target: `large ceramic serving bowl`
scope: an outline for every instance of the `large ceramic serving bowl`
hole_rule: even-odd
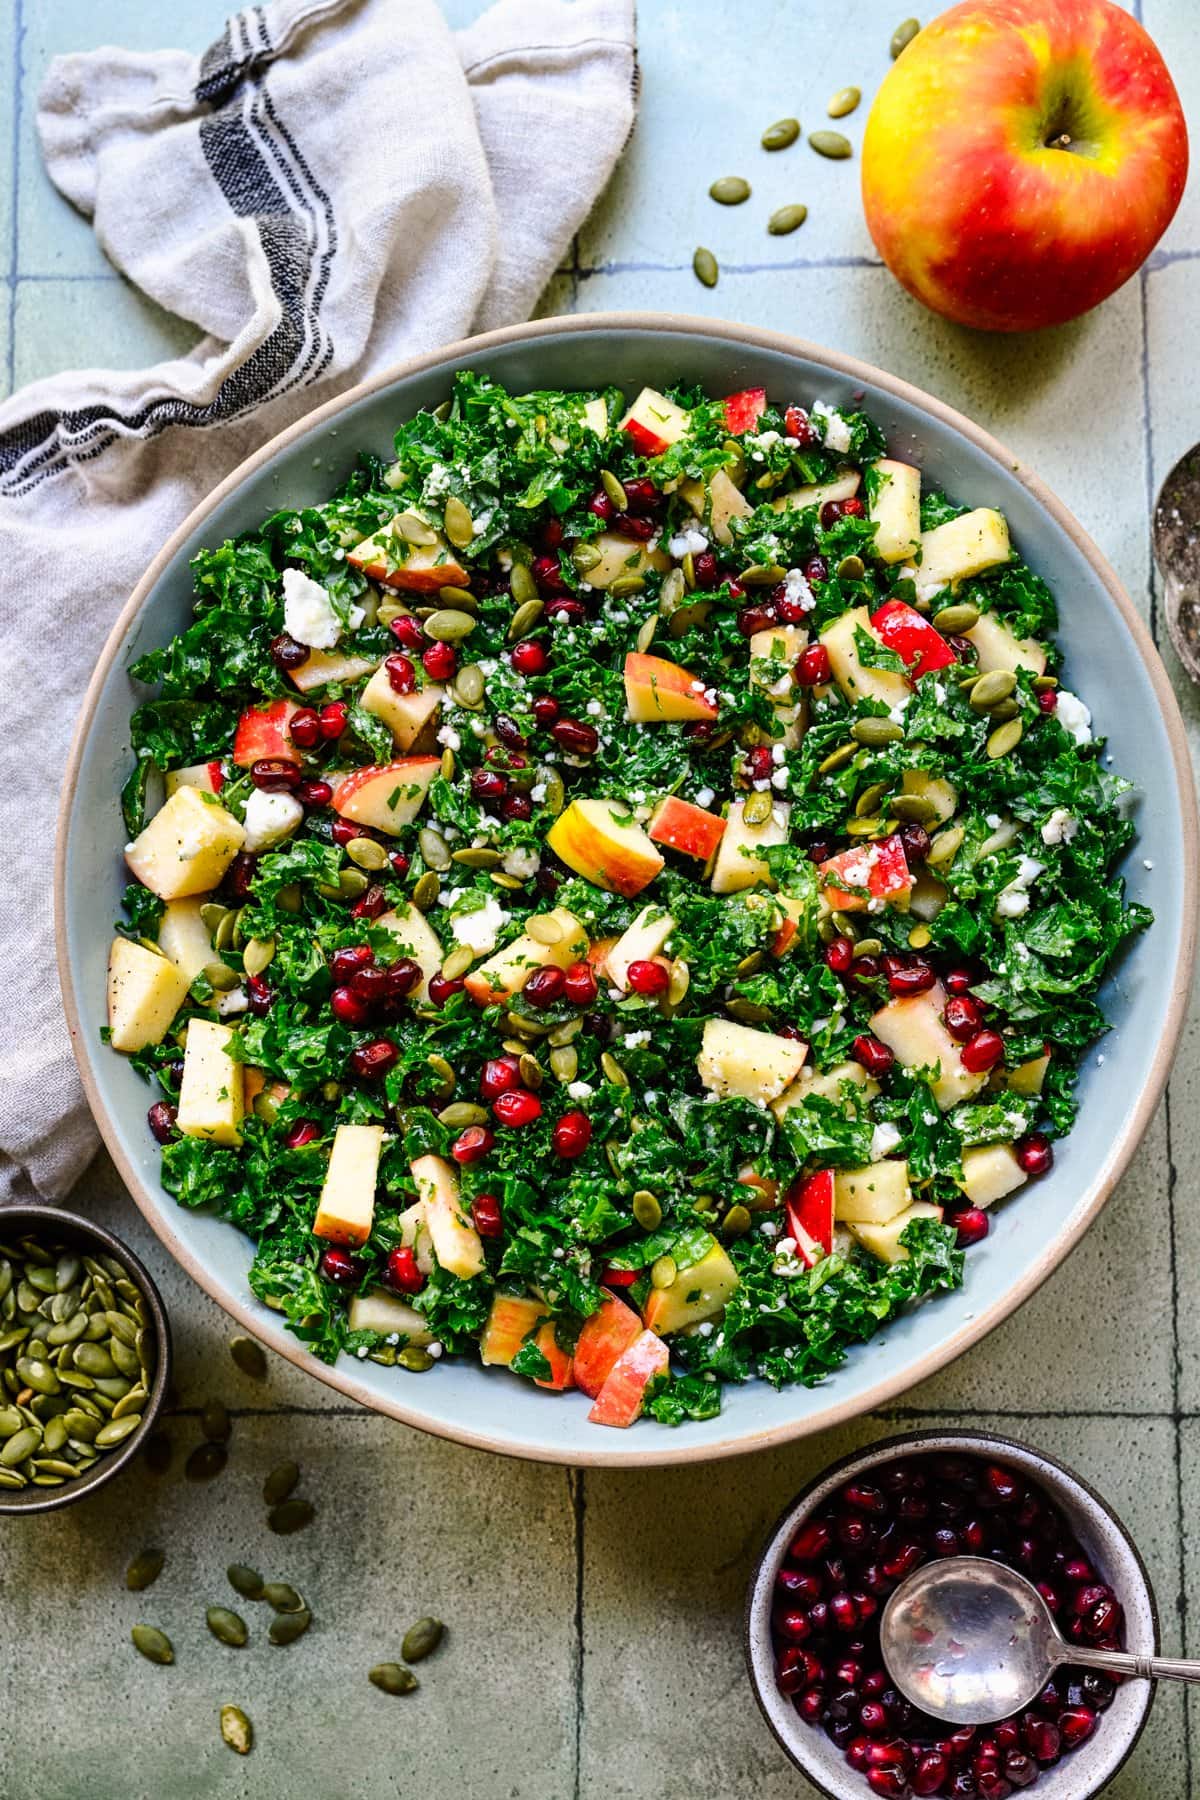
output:
[[[494,333],[419,359],[324,406],[246,461],[195,511],[153,561],[119,619],[89,688],[65,783],[56,874],[59,957],[66,1008],[88,1097],[111,1153],[140,1208],[176,1258],[244,1327],[342,1392],[400,1420],[470,1444],[535,1458],[581,1464],[635,1465],[715,1458],[758,1449],[832,1425],[887,1402],[961,1353],[1027,1299],[1082,1237],[1117,1182],[1149,1120],[1171,1065],[1192,971],[1196,917],[1197,824],[1181,719],[1151,640],[1115,576],[1075,521],[1023,464],[968,420],[899,380],[847,357],[773,333],[714,321],[658,315],[569,317]],[[1070,684],[1084,695],[1120,769],[1137,783],[1139,840],[1126,870],[1132,894],[1154,906],[1157,923],[1127,953],[1102,996],[1115,1030],[1083,1073],[1081,1118],[1035,1197],[1004,1206],[987,1241],[969,1253],[965,1286],[893,1324],[822,1387],[777,1393],[763,1382],[727,1390],[719,1417],[672,1430],[646,1422],[620,1433],[586,1423],[587,1401],[577,1394],[552,1397],[502,1372],[446,1361],[422,1378],[347,1358],[331,1369],[315,1361],[246,1287],[251,1244],[227,1223],[179,1208],[160,1186],[158,1150],[145,1125],[149,1091],[127,1063],[102,1045],[106,950],[125,878],[118,792],[129,767],[129,715],[139,696],[128,674],[129,663],[183,628],[191,613],[190,557],[254,526],[281,504],[315,504],[328,495],[363,446],[388,455],[397,423],[444,398],[452,371],[463,366],[488,371],[513,390],[618,384],[628,392],[686,379],[717,394],[759,384],[776,396],[862,402],[886,430],[892,454],[923,466],[928,480],[967,505],[995,505],[1007,515],[1018,547],[1059,596]]]

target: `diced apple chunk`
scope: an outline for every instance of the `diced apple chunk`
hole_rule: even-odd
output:
[[[351,1331],[368,1330],[384,1336],[398,1335],[410,1345],[419,1347],[432,1343],[434,1335],[427,1322],[413,1307],[380,1289],[372,1289],[367,1294],[352,1296],[349,1306],[349,1326]]]
[[[377,659],[338,649],[331,651],[312,649],[307,659],[300,667],[288,671],[289,678],[299,691],[306,694],[334,682],[346,684],[355,682],[375,668]]]
[[[706,494],[705,484],[699,480],[685,481],[680,488],[681,497],[700,519],[704,518],[706,508],[711,500],[709,521],[713,537],[722,544],[729,544],[731,540],[730,522],[734,519],[749,516],[754,509],[741,492],[724,469],[719,469],[711,476]]]
[[[366,1242],[372,1229],[379,1163],[384,1133],[383,1126],[342,1124],[337,1127],[324,1182],[312,1230],[316,1237],[357,1248]]]
[[[426,998],[429,978],[440,970],[444,955],[441,945],[424,915],[416,908],[406,903],[395,909],[382,914],[375,922],[376,926],[388,930],[396,937],[404,953],[417,962],[422,971],[422,982],[413,991],[413,999]]]
[[[640,1414],[647,1389],[656,1378],[667,1373],[669,1366],[668,1348],[652,1330],[643,1330],[616,1360],[588,1414],[589,1422],[619,1428],[631,1426]]]
[[[493,1299],[489,1316],[480,1338],[480,1361],[486,1366],[510,1366],[514,1357],[547,1316],[545,1303],[531,1297],[497,1294]]]
[[[1044,674],[1047,663],[1045,648],[1034,638],[1019,639],[994,613],[985,613],[965,635],[974,644],[978,654],[978,667],[985,672],[1028,670],[1036,676]]]
[[[637,916],[631,925],[627,928],[609,953],[607,960],[608,975],[615,986],[625,990],[628,984],[628,971],[630,964],[636,961],[651,960],[659,954],[677,923],[672,915],[655,906],[646,906]]]
[[[801,627],[776,625],[753,634],[749,641],[751,660],[751,677],[755,685],[764,688],[773,701],[777,720],[782,729],[782,736],[771,741],[781,743],[786,750],[796,748],[802,740],[807,722],[807,693],[795,685],[793,667],[808,642],[808,633]],[[769,682],[754,670],[755,663],[780,664],[786,664],[785,672]]]
[[[426,544],[409,543],[389,528],[385,528],[347,551],[346,561],[370,578],[390,588],[419,593],[436,592],[441,586],[462,586],[469,581],[469,571],[461,564],[440,532],[434,532],[434,542]]]
[[[913,997],[892,1000],[875,1014],[870,1021],[871,1031],[890,1048],[904,1068],[916,1070],[939,1069],[930,1083],[930,1091],[940,1109],[944,1111],[978,1091],[987,1080],[986,1073],[973,1074],[963,1065],[960,1046],[947,1030],[942,1017],[947,996],[939,983],[926,992]]]
[[[431,782],[440,767],[440,757],[411,755],[388,764],[363,767],[344,777],[335,788],[332,805],[337,813],[362,825],[395,835],[414,820],[424,801]]]
[[[771,1104],[771,1111],[780,1122],[788,1111],[814,1098],[830,1101],[842,1107],[852,1118],[857,1116],[860,1104],[868,1101],[880,1092],[879,1084],[870,1078],[862,1064],[852,1061],[834,1065],[823,1074],[804,1068],[795,1082]],[[845,1092],[847,1082],[857,1090],[852,1099]]]
[[[409,751],[436,714],[445,696],[445,688],[432,683],[408,693],[397,693],[391,684],[386,667],[381,665],[363,690],[359,701],[363,710],[381,719],[392,732],[396,748],[401,751]]]
[[[434,1264],[432,1242],[427,1224],[423,1200],[418,1200],[396,1215],[396,1224],[401,1234],[401,1245],[413,1250],[418,1269],[425,1275],[431,1274]]]
[[[744,802],[735,800],[729,808],[726,829],[719,846],[710,885],[714,894],[731,893],[771,882],[769,866],[760,853],[764,850],[787,842],[789,807],[786,803],[775,803],[768,817],[761,824],[747,824],[743,817]]]
[[[180,786],[193,786],[212,794],[218,794],[224,782],[224,772],[219,758],[209,761],[165,772],[164,777],[165,794],[168,799]]]
[[[923,1218],[942,1220],[942,1208],[925,1201],[917,1201],[891,1219],[881,1224],[858,1222],[849,1224],[849,1230],[862,1247],[882,1261],[891,1264],[908,1261],[910,1254],[908,1249],[899,1239],[912,1223]]]
[[[915,555],[920,539],[921,474],[916,467],[884,457],[872,465],[880,482],[867,514],[876,525],[875,546],[877,555],[887,564],[902,562]]]
[[[599,554],[599,561],[586,570],[586,580],[593,589],[606,589],[620,577],[645,574],[649,570],[665,571],[670,565],[670,557],[661,549],[649,549],[643,541],[612,532],[602,532],[589,541],[590,548]]]
[[[861,482],[861,477],[857,470],[846,470],[828,482],[797,487],[773,500],[771,504],[774,511],[797,510],[854,497],[858,492]]]
[[[638,652],[628,652],[625,658],[624,679],[628,719],[637,723],[696,721],[711,721],[717,717],[717,706],[706,695],[704,683],[685,668],[667,659]]]
[[[698,1261],[678,1271],[675,1281],[667,1288],[653,1288],[642,1310],[645,1326],[660,1336],[665,1336],[713,1317],[722,1311],[738,1285],[737,1271],[722,1247],[713,1239],[710,1247]]]
[[[957,807],[958,797],[957,791],[949,781],[919,769],[906,769],[902,778],[902,792],[928,801],[936,810],[936,823],[944,823],[952,817]]]
[[[963,1177],[956,1183],[969,1200],[972,1206],[985,1209],[1026,1183],[1028,1176],[1021,1167],[1011,1143],[998,1143],[965,1149],[962,1156]]]
[[[688,428],[689,415],[675,403],[653,388],[644,387],[620,422],[620,428],[625,431],[639,451],[646,456],[657,456],[684,435]]]
[[[802,1041],[782,1038],[777,1034],[720,1018],[709,1018],[705,1023],[696,1065],[703,1085],[720,1097],[739,1096],[766,1104],[779,1096],[797,1078],[807,1056],[807,1045]]]
[[[1029,1097],[1041,1094],[1051,1055],[1047,1052],[1021,1064],[1010,1070],[1001,1071],[1000,1085],[1015,1093]]]
[[[906,675],[891,670],[864,666],[860,658],[856,638],[860,631],[883,649],[881,641],[871,625],[867,607],[857,607],[841,615],[821,633],[820,640],[828,654],[835,679],[844,696],[853,704],[864,697],[876,700],[891,708],[905,704],[911,696],[911,688]]]
[[[203,896],[168,901],[159,922],[157,942],[161,951],[180,972],[189,986],[205,966],[215,958],[209,928],[200,916],[200,909],[207,902]]]
[[[244,1110],[244,1065],[234,1060],[228,1052],[236,1034],[231,1026],[193,1016],[188,1022],[176,1124],[184,1135],[202,1138],[223,1146],[238,1146],[241,1142],[240,1125]]]
[[[229,811],[195,787],[181,787],[170,797],[125,852],[126,863],[136,878],[162,899],[170,900],[209,892],[218,885],[245,840],[245,829]]]
[[[509,1000],[522,989],[535,969],[552,965],[565,970],[588,955],[588,936],[576,916],[564,908],[556,908],[546,916],[548,926],[557,925],[560,936],[548,943],[525,932],[468,973],[465,979],[466,990],[479,1005],[488,1005]]]
[[[655,879],[664,866],[664,860],[640,824],[630,817],[623,801],[591,798],[574,800],[555,821],[546,837],[549,846],[570,868],[596,886],[632,898]]]
[[[189,980],[173,962],[138,943],[119,936],[112,941],[107,973],[107,1008],[111,1047],[122,1052],[134,1052],[162,1041],[187,993]]]
[[[944,587],[1009,561],[1011,557],[1011,546],[1007,524],[1003,515],[994,509],[980,507],[921,534],[917,582],[919,594],[931,597]]]
[[[855,1169],[835,1171],[835,1217],[838,1222],[849,1224],[883,1224],[910,1205],[912,1198],[909,1183],[907,1162],[902,1160],[883,1160]]]
[[[466,1280],[480,1273],[486,1266],[482,1243],[477,1232],[467,1219],[460,1200],[457,1174],[451,1164],[434,1155],[425,1155],[411,1162],[410,1169],[425,1209],[426,1220],[438,1264],[449,1273]]]
[[[652,842],[665,845],[681,853],[707,863],[714,854],[726,829],[726,822],[714,814],[676,796],[669,796],[656,810],[648,825],[648,835]]]

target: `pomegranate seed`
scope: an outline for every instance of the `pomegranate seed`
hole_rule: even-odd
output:
[[[834,1672],[834,1680],[841,1686],[858,1687],[864,1676],[864,1672],[860,1663],[851,1657],[846,1657],[835,1665]]]
[[[642,996],[654,996],[665,992],[670,982],[670,970],[660,961],[638,959],[629,964],[627,972],[628,985],[633,992]]]
[[[530,572],[539,590],[546,594],[561,593],[565,586],[562,576],[559,557],[554,554],[544,554],[533,559],[530,568]]]
[[[347,1026],[358,1027],[366,1023],[370,1013],[370,1004],[348,985],[336,987],[330,996],[330,1006],[335,1018]]]
[[[1038,1763],[1049,1763],[1056,1760],[1061,1751],[1061,1735],[1057,1727],[1048,1720],[1031,1718],[1024,1725],[1025,1746]]]
[[[840,503],[843,509],[843,515],[850,517],[862,517],[866,513],[862,500],[856,497],[852,497]]]
[[[1031,1786],[1036,1782],[1038,1773],[1036,1765],[1030,1757],[1020,1750],[1007,1753],[1004,1764],[1004,1776],[1013,1787],[1021,1789]]]
[[[806,1722],[815,1725],[821,1723],[825,1708],[825,1696],[821,1687],[813,1686],[796,1701],[797,1709]]]
[[[967,995],[973,979],[971,972],[965,969],[955,969],[948,972],[944,977],[944,987],[949,994],[957,997]]]
[[[784,1612],[778,1619],[778,1629],[780,1634],[792,1644],[800,1644],[812,1635],[812,1628],[807,1614],[804,1610],[795,1609]]]
[[[807,688],[828,684],[832,679],[832,668],[827,648],[821,644],[814,644],[805,649],[794,665],[793,676],[796,685]]]
[[[409,1294],[419,1293],[425,1285],[427,1279],[418,1266],[414,1250],[407,1246],[398,1246],[390,1252],[385,1266],[384,1279],[387,1286],[400,1293]]]
[[[845,1591],[833,1594],[829,1601],[829,1609],[835,1628],[846,1635],[856,1628],[859,1622],[859,1611],[851,1595]]]
[[[911,1747],[902,1740],[894,1738],[886,1743],[872,1743],[869,1749],[867,1759],[869,1766],[877,1768],[892,1768],[906,1770],[910,1766],[912,1758]]]
[[[252,1016],[260,1018],[268,1016],[273,1000],[273,992],[269,984],[261,975],[255,974],[246,978],[246,987],[248,999],[248,1009]]]
[[[1095,1581],[1095,1573],[1089,1562],[1079,1556],[1066,1562],[1063,1567],[1063,1576],[1070,1582],[1080,1584],[1087,1584]]]
[[[408,656],[396,652],[385,659],[384,666],[391,690],[399,695],[407,695],[415,690],[417,683],[415,666]]]
[[[943,1012],[943,1020],[950,1035],[961,1044],[967,1042],[983,1027],[983,1013],[977,1003],[968,996],[951,996]]]
[[[819,515],[819,522],[822,528],[829,529],[844,515],[846,503],[841,501],[827,501],[821,507]]]
[[[810,1603],[819,1598],[822,1590],[819,1577],[800,1570],[785,1567],[780,1570],[776,1578],[776,1584],[780,1591],[792,1598]]]
[[[960,1534],[965,1551],[974,1554],[979,1554],[983,1548],[984,1540],[983,1526],[979,1520],[973,1519],[966,1521],[960,1528]]]
[[[409,649],[420,650],[426,641],[422,625],[416,617],[405,614],[391,620],[389,629],[398,642]]]
[[[908,997],[928,991],[935,984],[936,976],[932,966],[920,959],[916,959],[906,966],[892,971],[888,977],[889,992],[898,997]]]
[[[331,837],[333,842],[343,847],[356,838],[364,835],[371,836],[358,823],[352,820],[338,817],[331,823]]]
[[[654,535],[655,527],[654,521],[648,518],[639,518],[627,513],[617,514],[613,521],[613,528],[615,532],[638,541],[646,542]]]
[[[493,727],[501,743],[509,749],[519,751],[526,747],[526,738],[510,715],[498,713],[493,722]],[[521,764],[511,766],[524,766],[523,760]]]
[[[849,1511],[842,1516],[838,1523],[837,1529],[838,1541],[846,1549],[858,1552],[868,1552],[873,1548],[876,1541],[876,1531],[871,1522],[860,1515]]]
[[[1062,1598],[1058,1590],[1050,1583],[1044,1580],[1039,1580],[1035,1584],[1049,1611],[1056,1616],[1062,1611]]]
[[[810,585],[819,585],[827,579],[829,571],[826,559],[817,553],[807,559],[802,566],[802,572]]]
[[[270,654],[277,667],[286,672],[294,671],[307,662],[311,654],[310,648],[294,639],[286,632],[272,639],[270,646]]]
[[[963,1047],[961,1057],[965,1069],[971,1073],[983,1073],[992,1068],[1003,1059],[1004,1041],[997,1032],[986,1028],[976,1033]]]
[[[564,535],[564,528],[560,519],[553,518],[544,522],[539,533],[541,544],[548,550],[555,550],[561,545]]]
[[[573,1160],[584,1154],[590,1144],[592,1133],[591,1121],[582,1111],[575,1110],[563,1114],[555,1125],[552,1136],[553,1149],[560,1158]]]
[[[151,1105],[147,1113],[147,1123],[152,1134],[158,1143],[162,1145],[169,1144],[177,1135],[176,1124],[177,1108],[163,1099]]]
[[[362,944],[347,947],[334,951],[330,958],[330,971],[336,983],[348,982],[353,975],[360,970],[372,966],[374,962],[374,954],[368,945]]]
[[[961,1545],[958,1533],[947,1525],[934,1530],[931,1537],[931,1546],[934,1554],[939,1557],[951,1557],[961,1553]]]
[[[774,605],[768,601],[761,601],[742,608],[737,615],[737,626],[742,635],[749,638],[777,623],[777,614]]]
[[[477,800],[488,801],[502,798],[508,792],[508,783],[504,776],[493,770],[483,767],[478,767],[471,771],[470,786],[472,797]]]
[[[809,422],[808,415],[803,408],[793,404],[786,408],[784,419],[786,434],[797,439],[800,447],[805,447],[816,440],[816,434]]]
[[[494,1103],[492,1111],[498,1122],[510,1128],[519,1129],[533,1123],[541,1116],[542,1104],[536,1093],[519,1088],[509,1091],[501,1093]]]
[[[532,710],[536,723],[543,728],[552,727],[559,718],[560,710],[559,704],[551,695],[536,697],[532,704]]]
[[[389,976],[386,969],[374,966],[369,966],[355,972],[351,977],[348,985],[353,994],[370,1006],[380,1002],[387,996]]]
[[[456,672],[458,665],[458,655],[452,644],[438,641],[429,645],[422,653],[421,659],[423,668],[431,681],[448,681]]]
[[[350,909],[352,917],[357,918],[375,919],[381,916],[387,909],[387,898],[384,890],[379,884],[372,884]]]
[[[774,764],[770,746],[764,744],[756,746],[750,750],[745,760],[744,771],[747,779],[751,781],[762,781],[770,779],[774,768]]]
[[[599,735],[593,726],[568,718],[560,718],[551,727],[551,735],[558,746],[569,753],[578,756],[593,756],[599,747]]]
[[[490,1128],[476,1125],[468,1127],[458,1136],[451,1146],[451,1154],[458,1163],[465,1165],[472,1164],[482,1159],[494,1147],[495,1137]]]
[[[301,1148],[319,1139],[321,1132],[319,1124],[311,1119],[303,1118],[294,1122],[286,1131],[284,1141],[288,1149]]]
[[[500,809],[503,818],[510,821],[516,820],[527,821],[532,817],[533,805],[531,797],[527,794],[520,792],[510,793],[502,802]]]
[[[924,1552],[919,1544],[909,1540],[889,1554],[881,1564],[883,1573],[891,1582],[899,1582],[924,1560]]]
[[[312,809],[328,806],[333,796],[333,787],[329,782],[321,779],[310,779],[301,782],[295,791],[295,796],[304,807]]]
[[[1077,1616],[1083,1615],[1111,1597],[1111,1590],[1103,1584],[1092,1581],[1084,1584],[1073,1594],[1071,1611]]]
[[[566,625],[576,625],[584,622],[587,616],[586,609],[581,601],[566,597],[557,597],[546,601],[546,618],[548,622]]]
[[[1083,1635],[1092,1643],[1101,1644],[1116,1636],[1120,1629],[1123,1619],[1123,1608],[1115,1598],[1111,1597],[1100,1602],[1083,1621]]]
[[[341,1246],[331,1245],[322,1254],[319,1265],[319,1272],[323,1278],[337,1285],[351,1285],[361,1280],[364,1270],[364,1264]]]
[[[463,991],[466,983],[460,978],[455,979],[447,978],[438,973],[429,978],[427,991],[430,1002],[439,1009],[454,995]]]
[[[844,1496],[847,1504],[862,1512],[878,1515],[884,1514],[887,1509],[887,1503],[880,1489],[867,1483],[855,1481],[847,1484]]]
[[[598,992],[598,983],[591,965],[586,962],[578,962],[571,965],[565,973],[563,993],[564,998],[576,1006],[589,1006],[595,999]]]
[[[306,706],[293,714],[288,725],[288,733],[294,743],[301,748],[308,749],[316,745],[320,737],[320,721],[316,709]]]
[[[828,1521],[822,1519],[806,1522],[793,1538],[790,1548],[790,1555],[797,1562],[814,1562],[830,1548],[833,1542],[831,1525]]]
[[[547,965],[535,970],[526,982],[522,992],[524,998],[533,1006],[540,1009],[551,1007],[564,995],[566,982],[565,971],[553,965]]]
[[[1040,711],[1048,716],[1056,711],[1058,703],[1058,693],[1054,690],[1040,692],[1037,696],[1037,703]]]
[[[491,1101],[520,1085],[519,1065],[515,1056],[507,1055],[486,1061],[479,1080],[479,1091],[482,1098]]]
[[[1015,1151],[1017,1161],[1024,1172],[1033,1177],[1045,1175],[1053,1165],[1054,1155],[1052,1146],[1046,1138],[1039,1134],[1033,1134],[1018,1142]]]
[[[897,834],[904,851],[906,862],[911,866],[926,862],[932,844],[929,834],[923,826],[915,823],[905,823],[900,826]]]
[[[394,851],[389,854],[388,861],[393,871],[399,879],[403,879],[407,876],[410,866],[410,859],[403,851]]]
[[[859,1736],[851,1741],[847,1747],[845,1754],[847,1763],[857,1771],[862,1772],[868,1767],[868,1757],[870,1746],[870,1740],[864,1736]]]
[[[868,1700],[859,1708],[859,1722],[863,1731],[871,1737],[880,1737],[890,1729],[888,1716],[883,1706],[877,1700]]]
[[[628,512],[639,514],[655,510],[659,502],[659,493],[652,480],[647,477],[636,477],[623,482]]]
[[[1006,1506],[1014,1504],[1021,1495],[1021,1484],[1012,1471],[997,1464],[989,1464],[983,1469],[980,1479],[980,1489],[997,1504]]]
[[[860,1685],[860,1690],[865,1698],[877,1698],[884,1692],[887,1686],[887,1677],[885,1671],[880,1668],[872,1671],[865,1676]]]
[[[954,1226],[956,1233],[956,1241],[959,1248],[968,1248],[987,1237],[990,1227],[987,1213],[980,1208],[965,1208],[953,1214],[949,1222]]]
[[[319,715],[321,736],[325,741],[336,741],[345,733],[349,720],[349,709],[344,701],[327,702],[321,707]]]
[[[994,1727],[992,1734],[997,1750],[1005,1754],[1009,1750],[1019,1748],[1021,1740],[1020,1728],[1016,1720],[1004,1720]]]
[[[380,1079],[395,1065],[399,1057],[399,1049],[388,1039],[377,1039],[360,1046],[349,1057],[349,1066],[354,1073],[365,1079]]]
[[[612,519],[615,510],[613,502],[605,491],[601,488],[596,490],[587,502],[587,509],[596,517],[606,523]]]
[[[516,645],[510,655],[511,666],[518,672],[527,676],[535,676],[543,673],[548,665],[549,657],[547,650],[541,643],[530,640],[524,640]]]
[[[976,1774],[976,1783],[979,1800],[1009,1800],[1012,1790],[1010,1784],[1003,1778],[998,1769],[988,1768]]]
[[[1098,1723],[1098,1717],[1089,1707],[1078,1704],[1066,1706],[1059,1714],[1057,1721],[1064,1749],[1072,1750],[1092,1736]]]
[[[484,1193],[475,1196],[471,1204],[472,1218],[475,1229],[481,1238],[499,1238],[503,1233],[503,1221],[501,1205],[498,1197],[490,1193]]]
[[[302,776],[298,765],[284,758],[264,758],[256,761],[250,767],[250,777],[255,787],[263,791],[276,792],[292,791],[299,786]]]
[[[910,1780],[914,1796],[934,1796],[949,1777],[950,1767],[948,1759],[938,1750],[926,1750],[919,1754]]]
[[[873,1036],[863,1034],[856,1038],[852,1047],[852,1054],[855,1060],[867,1069],[869,1075],[877,1079],[884,1079],[894,1065],[894,1054],[889,1047]]]
[[[423,972],[415,960],[408,957],[400,957],[387,968],[386,973],[387,981],[386,994],[389,999],[403,998],[413,990],[421,981]]]
[[[716,554],[708,550],[694,555],[693,566],[697,589],[708,590],[718,585],[719,577]]]
[[[902,1768],[886,1766],[867,1769],[866,1780],[873,1793],[886,1797],[890,1800],[907,1800],[910,1790],[908,1779]]]

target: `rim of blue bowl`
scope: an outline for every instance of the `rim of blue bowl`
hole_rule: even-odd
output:
[[[1094,1511],[1107,1521],[1127,1551],[1143,1589],[1151,1624],[1152,1644],[1145,1647],[1150,1654],[1159,1651],[1161,1625],[1156,1594],[1149,1572],[1130,1530],[1111,1505],[1084,1476],[1054,1454],[1038,1446],[1000,1434],[966,1428],[934,1426],[866,1443],[825,1466],[794,1496],[769,1529],[747,1585],[742,1627],[743,1648],[752,1692],[767,1727],[788,1758],[827,1800],[845,1800],[845,1792],[827,1786],[813,1760],[803,1754],[804,1731],[812,1731],[815,1744],[825,1740],[797,1717],[798,1732],[794,1741],[779,1729],[765,1700],[754,1653],[755,1628],[764,1602],[758,1591],[764,1568],[774,1556],[785,1529],[790,1534],[810,1511],[817,1491],[833,1489],[848,1473],[906,1456],[935,1455],[950,1444],[981,1455],[1032,1457],[1079,1490]],[[1157,1683],[1146,1680],[1143,1705],[1119,1757],[1086,1792],[1087,1800],[1107,1788],[1136,1748],[1150,1716],[1157,1693]],[[1039,1773],[1039,1782],[1054,1799],[1049,1779],[1059,1770],[1071,1771],[1068,1757]],[[1075,1788],[1068,1800],[1085,1800],[1085,1791]],[[1030,1481],[1046,1487],[1045,1479],[1031,1472]],[[860,1785],[864,1796],[870,1795],[864,1779]]]
[[[155,1332],[157,1355],[155,1374],[138,1428],[110,1453],[98,1459],[82,1476],[60,1488],[28,1488],[21,1490],[0,1490],[0,1515],[40,1514],[64,1508],[85,1499],[126,1469],[140,1452],[162,1412],[170,1386],[173,1351],[169,1319],[158,1288],[143,1262],[125,1243],[106,1228],[74,1212],[51,1205],[17,1202],[0,1207],[0,1236],[9,1236],[15,1223],[22,1235],[54,1236],[99,1248],[121,1263],[147,1303]]]
[[[1024,461],[963,414],[916,386],[863,361],[797,337],[730,321],[683,314],[630,312],[579,314],[507,327],[433,350],[375,375],[305,415],[246,458],[189,514],[152,560],[114,623],[82,703],[60,796],[54,878],[57,958],[63,1002],[85,1094],[110,1154],[136,1203],[174,1258],[232,1318],[294,1364],[370,1409],[455,1442],[527,1459],[576,1466],[641,1467],[710,1461],[759,1451],[834,1427],[882,1407],[962,1354],[1028,1300],[1082,1239],[1114,1189],[1147,1129],[1166,1082],[1184,1022],[1195,961],[1200,897],[1200,832],[1188,745],[1179,707],[1151,635],[1109,563],[1073,515]],[[92,1066],[97,1052],[82,1027],[67,933],[66,874],[70,802],[103,686],[144,603],[185,542],[242,483],[285,450],[363,400],[401,382],[515,345],[600,333],[658,335],[667,351],[672,340],[701,336],[727,339],[733,352],[747,348],[813,361],[853,384],[898,398],[963,437],[1022,485],[1075,547],[1107,591],[1144,665],[1167,733],[1182,822],[1180,877],[1184,893],[1178,964],[1161,1036],[1146,1070],[1136,1105],[1069,1222],[1003,1294],[922,1356],[853,1396],[763,1430],[739,1431],[703,1444],[671,1443],[669,1431],[637,1435],[632,1443],[562,1448],[509,1440],[500,1421],[488,1431],[467,1428],[369,1388],[351,1369],[319,1362],[271,1315],[227,1291],[177,1235],[135,1166],[99,1094]]]

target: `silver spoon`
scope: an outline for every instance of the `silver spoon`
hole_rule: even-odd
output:
[[[977,1725],[999,1721],[1029,1706],[1061,1663],[1123,1675],[1200,1682],[1200,1662],[1097,1650],[1066,1643],[1038,1590],[1020,1573],[985,1558],[953,1557],[923,1565],[906,1578],[889,1597],[880,1622],[883,1661],[900,1692],[925,1713],[954,1724]]]
[[[1152,520],[1152,548],[1164,585],[1164,610],[1172,644],[1192,679],[1200,682],[1200,445],[1194,446],[1175,464],[1160,488]]]

